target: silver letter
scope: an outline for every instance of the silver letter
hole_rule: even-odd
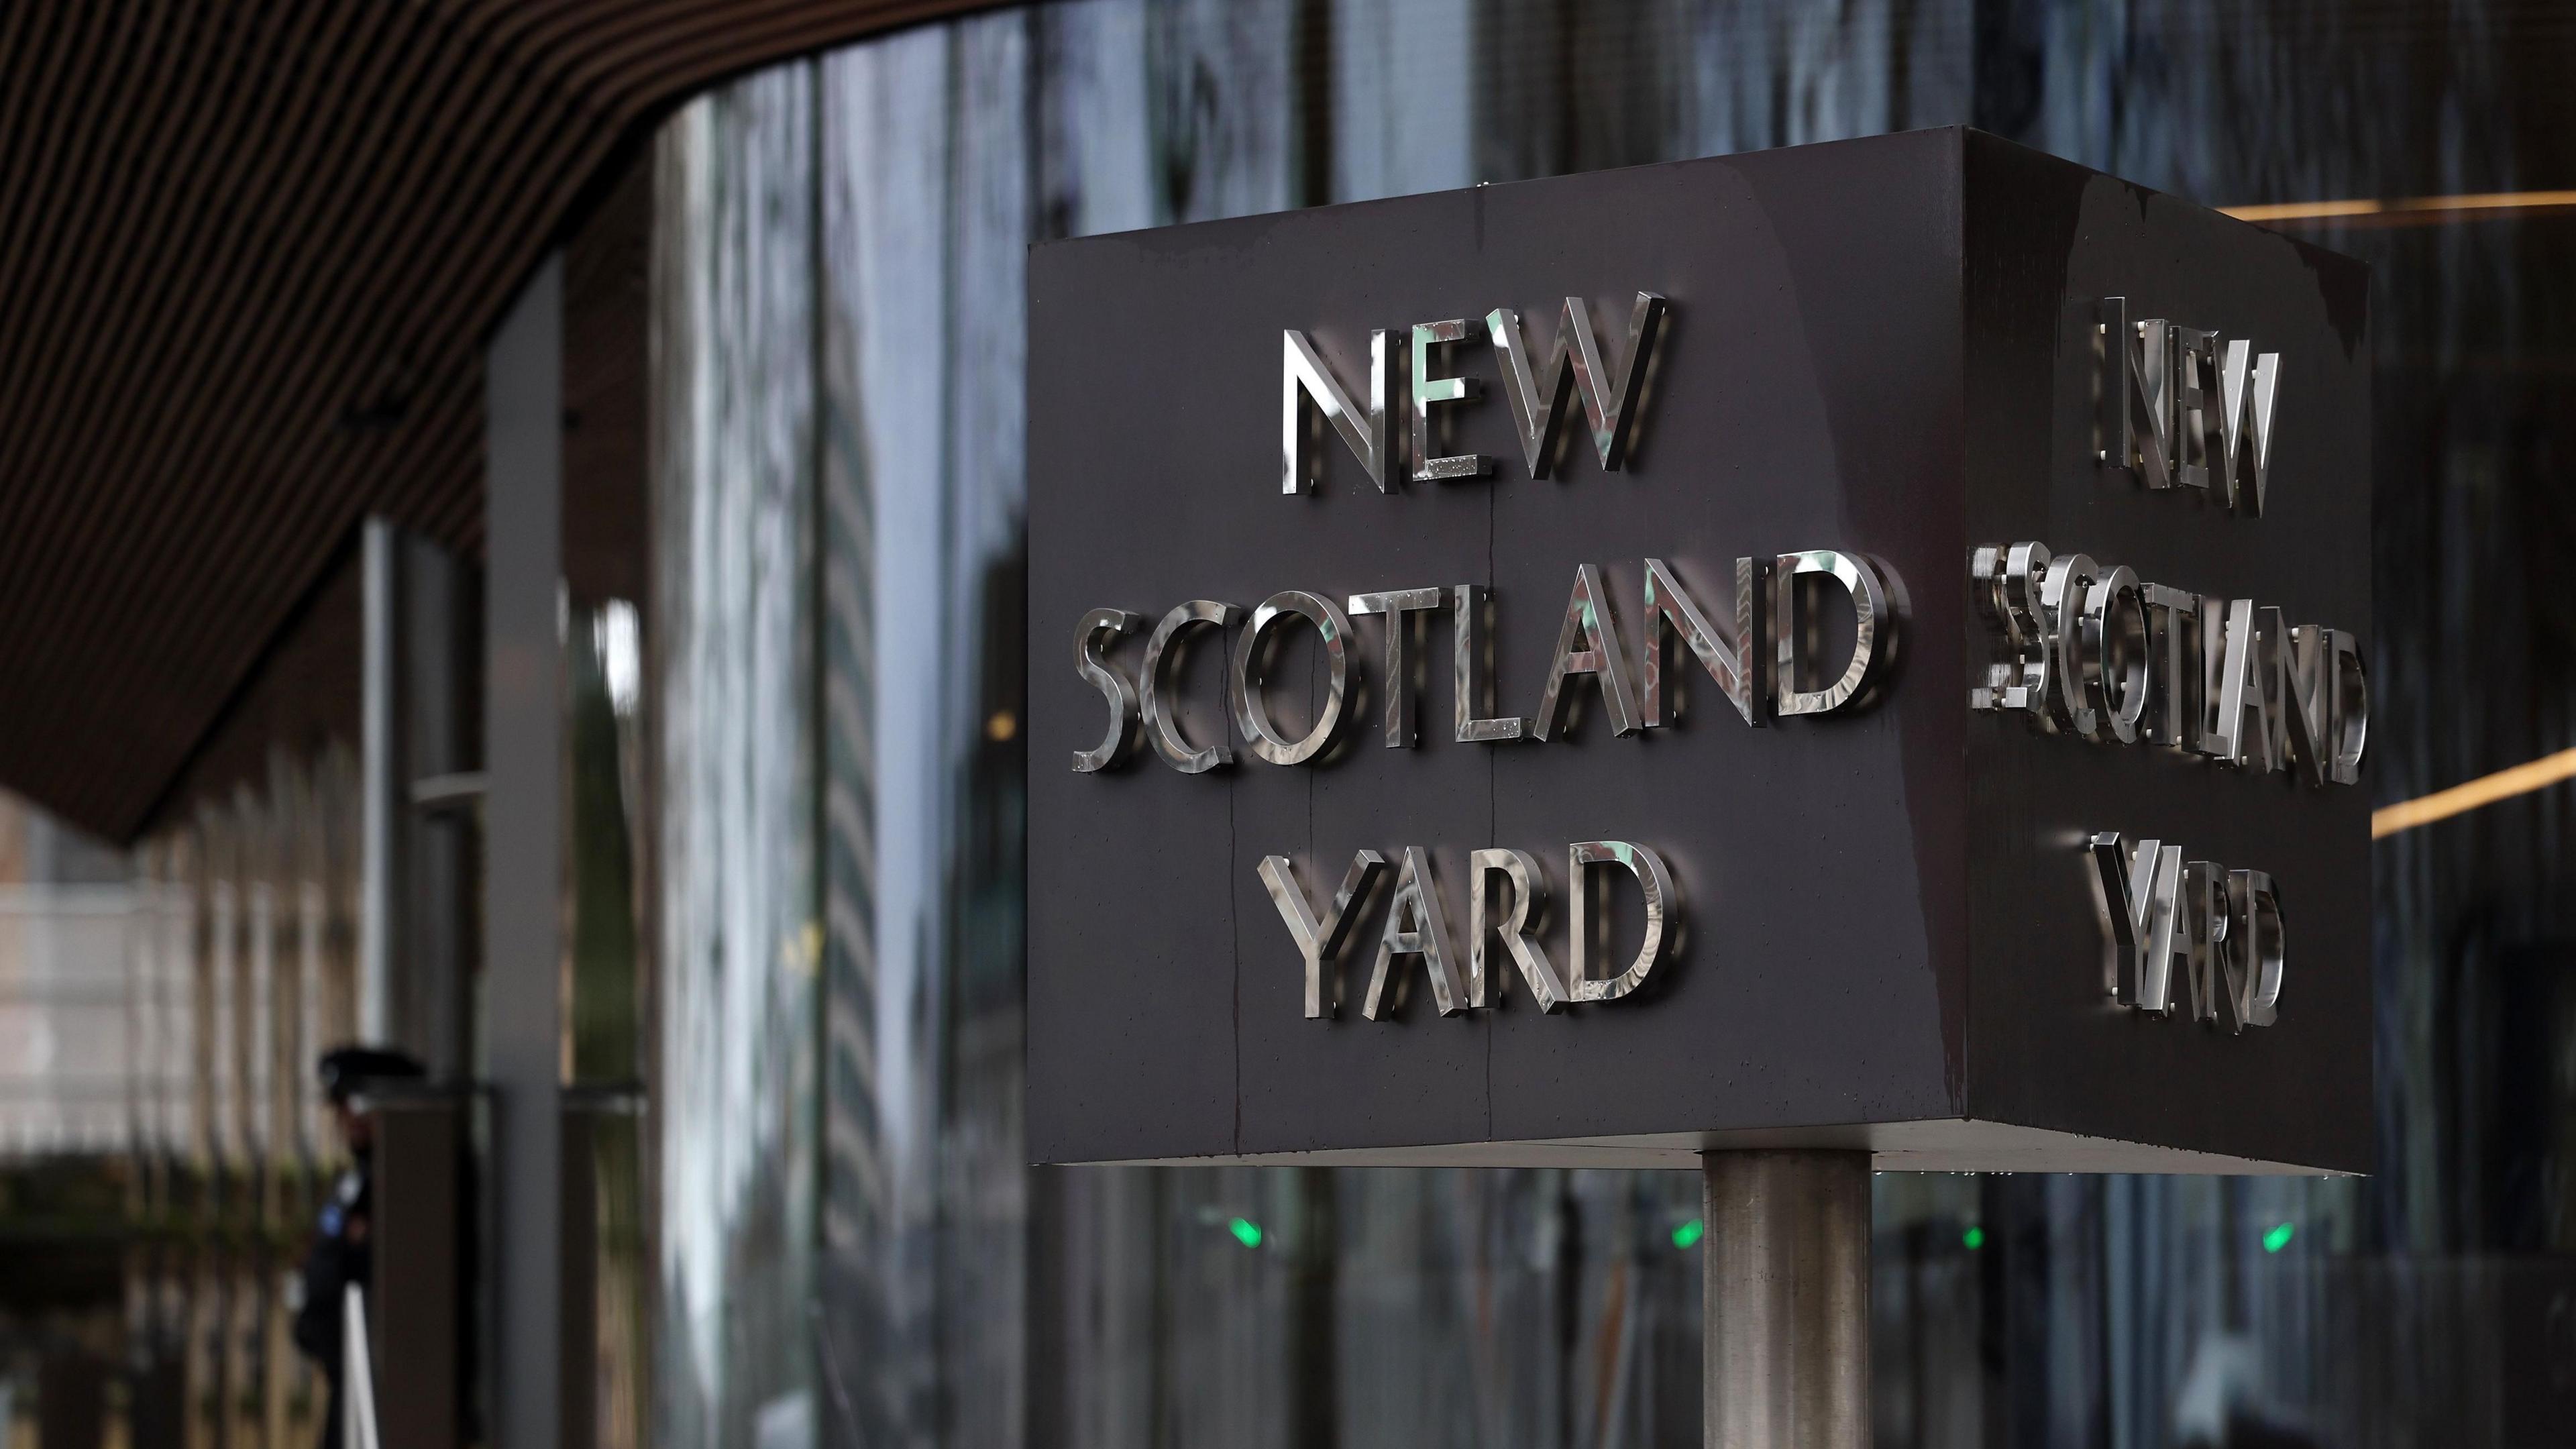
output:
[[[1471,934],[1467,987],[1470,1004],[1481,1009],[1507,996],[1508,976],[1498,968],[1488,971],[1486,951],[1490,930],[1499,932],[1513,961],[1542,1011],[1556,1012],[1569,1003],[1568,993],[1534,933],[1544,914],[1547,887],[1536,860],[1523,851],[1481,848],[1471,853]],[[1506,879],[1511,904],[1502,921],[1490,924],[1486,913],[1488,885],[1495,874]]]
[[[2132,570],[2117,565],[2090,587],[2083,602],[2084,697],[2098,724],[2115,742],[2136,743],[2151,691],[2148,667],[2150,625],[2140,586]]]
[[[1745,557],[1736,559],[1733,642],[1722,639],[1663,559],[1646,559],[1642,614],[1646,632],[1641,670],[1643,681],[1643,726],[1653,729],[1666,723],[1663,669],[1669,632],[1677,634],[1750,726],[1764,725],[1770,692],[1761,605],[1766,594],[1763,561]],[[1670,713],[1679,718],[1682,696],[1675,690]]]
[[[2049,613],[2039,602],[2051,556],[2045,545],[2034,542],[1981,546],[1971,551],[1972,582],[1981,613],[2004,634],[2011,658],[1988,664],[1984,683],[1971,688],[1970,708],[2025,713],[2034,730],[2049,730],[2047,710],[2053,654]]]
[[[1122,764],[1136,744],[1139,725],[1139,705],[1136,690],[1129,680],[1103,658],[1104,635],[1112,638],[1133,632],[1144,622],[1139,615],[1111,608],[1088,611],[1079,622],[1076,643],[1076,666],[1078,676],[1098,689],[1109,705],[1111,718],[1107,733],[1096,749],[1073,752],[1073,769],[1077,772],[1097,772]]]
[[[1282,399],[1283,494],[1294,495],[1311,486],[1303,401],[1311,400],[1358,458],[1379,492],[1393,491],[1386,464],[1390,451],[1388,394],[1391,382],[1388,363],[1389,334],[1383,329],[1371,332],[1371,368],[1365,412],[1354,404],[1304,334],[1292,329],[1284,331]]]
[[[1449,958],[1444,915],[1424,850],[1416,845],[1405,849],[1363,1006],[1363,1016],[1378,1021],[1386,1010],[1403,1006],[1406,978],[1395,977],[1392,1002],[1386,1000],[1393,958],[1404,955],[1420,955],[1430,976],[1435,1002],[1440,1016],[1455,1015],[1469,1004]]]
[[[2335,703],[2335,663],[2330,630],[2313,625],[2288,629],[2283,657],[2285,721],[2291,756],[2304,768],[2311,784],[2321,786],[2332,777],[2337,741],[2333,718]]]
[[[1411,335],[1412,405],[1410,431],[1415,464],[1411,477],[1418,482],[1444,481],[1482,476],[1492,471],[1492,460],[1477,454],[1434,456],[1434,428],[1429,410],[1434,403],[1474,401],[1481,393],[1477,379],[1461,377],[1432,378],[1429,371],[1436,345],[1471,340],[1482,327],[1473,318],[1414,324]]]
[[[2267,490],[2269,441],[2272,436],[2280,357],[2276,352],[2253,357],[2250,341],[2232,340],[2227,343],[2221,379],[2221,412],[2224,450],[2234,485],[2232,503],[2241,511],[2260,517]]]
[[[2127,324],[2125,297],[2107,297],[2098,301],[2094,354],[2095,437],[2097,461],[2106,468],[2130,472],[2136,465],[2130,413],[2129,350],[2132,334]]]
[[[2365,667],[2356,637],[2345,630],[2330,630],[2335,682],[2335,753],[2333,777],[2337,783],[2358,784],[2367,741],[2370,695]]]
[[[1388,748],[1409,748],[1415,741],[1413,696],[1415,663],[1408,658],[1408,644],[1420,642],[1412,615],[1436,611],[1446,606],[1447,592],[1439,587],[1352,595],[1346,605],[1351,616],[1384,614],[1385,743]]]
[[[2136,322],[2130,344],[2124,351],[2135,448],[2135,463],[2141,483],[2152,490],[2176,487],[2177,450],[2173,414],[2173,374],[2168,323],[2157,319]]]
[[[2200,699],[2204,676],[2200,655],[2202,599],[2199,595],[2157,584],[2143,586],[2152,624],[2152,644],[2156,662],[2156,702],[2145,733],[2154,743],[2187,750],[2197,747],[2199,726],[2205,711]]]
[[[2047,716],[2055,728],[2090,738],[2098,731],[2098,717],[2088,701],[2082,613],[2091,586],[2101,578],[2098,566],[2087,554],[2059,555],[2049,564],[2040,587],[2040,601],[2055,659],[2052,668],[2055,686],[2045,701]]]
[[[2207,752],[2222,762],[2247,769],[2269,771],[2282,768],[2279,609],[2261,609],[2274,627],[2258,628],[2258,610],[2251,600],[2235,599],[2227,602],[2214,720],[2205,735],[2209,742]]]
[[[1774,562],[1773,632],[1776,643],[1776,715],[1825,714],[1863,696],[1863,688],[1884,671],[1897,646],[1894,614],[1890,606],[1889,591],[1876,561],[1827,550],[1782,554]],[[1841,583],[1854,601],[1855,633],[1851,657],[1833,682],[1818,690],[1802,690],[1799,658],[1814,624],[1799,607],[1799,577],[1810,574],[1826,574]]]
[[[1296,883],[1288,857],[1275,855],[1265,857],[1256,869],[1303,956],[1305,971],[1305,1017],[1315,1020],[1337,1013],[1339,994],[1339,967],[1361,907],[1385,866],[1384,858],[1372,850],[1357,851],[1326,916],[1318,920]],[[1332,988],[1327,990],[1326,967],[1332,967]]]
[[[2177,464],[2176,477],[2184,487],[2206,490],[2214,483],[2211,454],[2223,451],[2224,431],[2214,413],[2219,390],[2217,374],[2218,337],[2210,331],[2175,326],[2169,330],[2174,376],[2172,388],[2172,443]]]
[[[2227,873],[2228,948],[2224,954],[2226,994],[2237,1030],[2274,1024],[2285,964],[2285,932],[2277,889],[2268,872],[2236,869]]]
[[[1232,629],[1244,615],[1239,606],[1210,600],[1190,600],[1170,610],[1157,625],[1149,639],[1141,673],[1142,714],[1146,735],[1160,757],[1181,773],[1196,774],[1233,763],[1232,749],[1223,743],[1195,748],[1181,735],[1176,716],[1162,705],[1161,698],[1167,662],[1180,656],[1185,646],[1184,633],[1198,626]]]
[[[2201,714],[2196,729],[2195,752],[2213,758],[2224,754],[2224,745],[2216,734],[2220,700],[2223,694],[2227,659],[2227,623],[2231,600],[2215,595],[2201,598],[2198,648],[2202,673],[2199,700]]]
[[[1482,585],[1456,585],[1453,592],[1453,712],[1456,742],[1496,742],[1523,739],[1529,722],[1521,717],[1479,717],[1477,711],[1491,706],[1489,662],[1486,656],[1485,617],[1488,608],[1487,591]]]
[[[1563,688],[1568,675],[1589,674],[1597,676],[1614,736],[1637,732],[1635,694],[1628,676],[1627,655],[1619,638],[1600,573],[1596,565],[1579,565],[1532,731],[1537,740],[1549,740],[1563,729],[1563,710],[1569,699]]]
[[[2229,929],[2226,911],[2224,868],[2208,861],[2190,861],[2183,867],[2179,930],[2182,938],[2176,942],[2176,957],[2185,975],[2181,986],[2172,985],[2170,971],[2162,988],[2161,1009],[2169,1016],[2179,1005],[2186,1020],[2214,1020],[2218,1010],[2217,982]]]
[[[1585,301],[1567,297],[1550,354],[1539,375],[1533,376],[1530,351],[1516,312],[1497,308],[1484,319],[1500,361],[1505,391],[1512,405],[1530,476],[1542,480],[1552,475],[1558,427],[1569,392],[1578,389],[1592,421],[1594,448],[1605,472],[1623,468],[1653,350],[1668,303],[1660,295],[1640,291],[1632,310],[1625,370],[1613,375],[1602,362]]]
[[[1570,948],[1567,984],[1575,1001],[1590,1003],[1619,999],[1637,990],[1662,958],[1667,942],[1667,915],[1678,928],[1680,900],[1661,856],[1645,846],[1623,841],[1587,841],[1569,845]],[[1590,906],[1588,867],[1598,864],[1619,864],[1637,878],[1645,900],[1644,936],[1637,954],[1621,975],[1605,980],[1589,980],[1587,965],[1589,939],[1598,926]]]
[[[1348,687],[1350,622],[1338,606],[1309,592],[1290,590],[1273,595],[1254,610],[1249,626],[1236,637],[1229,680],[1232,713],[1249,749],[1258,758],[1281,766],[1309,763],[1328,747],[1342,720]],[[1280,734],[1268,717],[1259,676],[1266,670],[1268,651],[1263,644],[1271,625],[1286,617],[1300,617],[1312,624],[1323,641],[1328,678],[1326,698],[1306,736],[1293,742]]]
[[[2164,1008],[2169,964],[2175,951],[2176,905],[2182,867],[2181,850],[2147,838],[2132,845],[2122,833],[2107,832],[2091,835],[2088,848],[2096,869],[2097,908],[2108,938],[2104,975],[2105,991],[2122,1004],[2160,1013]]]

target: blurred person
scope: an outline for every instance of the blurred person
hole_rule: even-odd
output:
[[[423,1063],[397,1049],[345,1044],[322,1054],[316,1068],[335,1123],[348,1149],[350,1162],[334,1184],[320,1212],[314,1242],[302,1272],[302,1298],[293,1328],[297,1347],[320,1365],[330,1389],[320,1440],[322,1449],[341,1449],[345,1291],[353,1283],[366,1291],[371,1279],[370,1223],[374,1118],[353,1106],[354,1097],[384,1083],[421,1080],[426,1074]]]

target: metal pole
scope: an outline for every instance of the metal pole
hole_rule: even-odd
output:
[[[392,983],[398,865],[394,858],[399,829],[401,763],[396,757],[395,710],[399,539],[390,520],[371,517],[362,526],[363,584],[361,778],[362,815],[360,944],[355,1023],[361,1041],[382,1045],[395,1043]]]
[[[1766,1150],[1704,1153],[1704,1442],[1708,1449],[1866,1449],[1871,1442],[1869,1350],[1871,1217],[1870,1156],[1866,1151]]]
[[[561,818],[563,733],[561,601],[562,262],[559,253],[542,263],[488,345],[486,371],[485,846],[483,1027],[494,1112],[491,1177],[496,1237],[492,1267],[495,1383],[488,1441],[499,1449],[553,1449],[562,1442],[561,1145],[563,894]]]

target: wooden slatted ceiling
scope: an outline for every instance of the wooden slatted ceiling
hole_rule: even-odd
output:
[[[977,0],[112,0],[0,0],[0,782],[112,841],[129,839],[365,514],[382,511],[471,555],[481,552],[480,343],[500,311],[611,160],[671,104],[725,75],[884,29],[978,7]]]

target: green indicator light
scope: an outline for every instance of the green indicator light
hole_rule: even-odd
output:
[[[1263,1229],[1257,1224],[1241,1217],[1234,1217],[1229,1224],[1229,1230],[1240,1243],[1247,1248],[1258,1248],[1263,1240]]]
[[[2291,1222],[2282,1222],[2264,1233],[2261,1240],[2262,1246],[2267,1253],[2277,1253],[2287,1246],[2294,1236],[2295,1228]]]
[[[1981,1226],[1972,1225],[1965,1229],[1961,1240],[1966,1248],[1973,1251],[1981,1248],[1986,1238]]]
[[[1676,1249],[1687,1249],[1698,1243],[1705,1234],[1705,1225],[1702,1220],[1694,1219],[1679,1225],[1672,1231],[1671,1238]]]

